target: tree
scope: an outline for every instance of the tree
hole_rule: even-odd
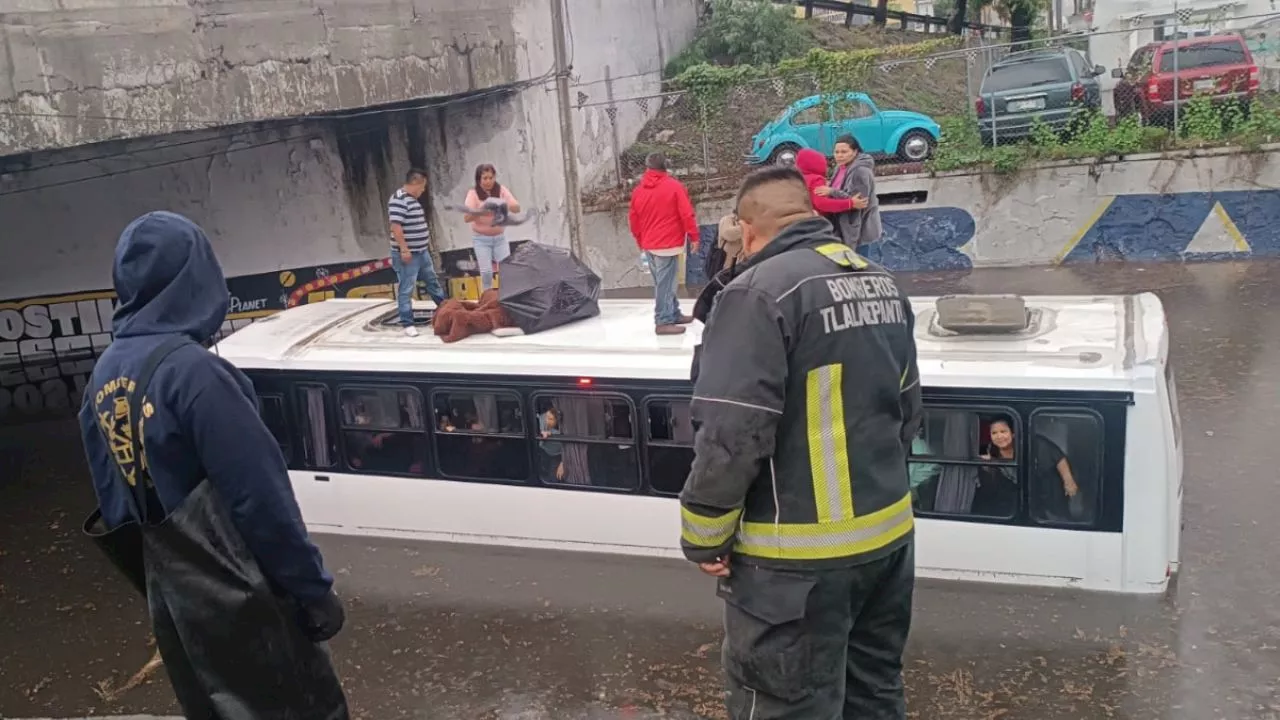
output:
[[[1048,8],[1048,0],[999,0],[996,6],[1002,17],[1006,18],[1012,28],[1012,42],[1016,45],[1025,44],[1031,40],[1033,27],[1039,19],[1040,13]]]
[[[1012,26],[1012,43],[1024,44],[1032,39],[1032,31],[1042,12],[1048,8],[1049,0],[939,0],[935,5],[935,13],[943,17],[950,17],[949,29],[952,33],[960,34],[966,19],[971,22],[980,22],[983,9],[993,7],[1004,21]]]
[[[965,21],[976,21],[975,15],[980,11],[976,4],[978,0],[975,0],[975,4],[971,4],[968,0],[937,0],[933,7],[934,16],[948,19],[948,31],[954,34],[961,34],[963,30]]]
[[[874,23],[882,27],[886,25],[889,0],[878,0],[874,18]]]

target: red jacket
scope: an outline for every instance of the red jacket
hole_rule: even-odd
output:
[[[699,237],[699,230],[689,196],[683,185],[664,171],[648,169],[645,173],[640,183],[635,189],[631,198],[629,219],[631,232],[641,250],[648,251],[684,247],[687,236],[695,244]]]
[[[819,196],[814,192],[816,188],[828,185],[826,177],[827,167],[826,158],[819,152],[809,149],[802,149],[797,154],[795,164],[804,177],[815,210],[824,215],[831,215],[846,212],[853,209],[853,200]]]

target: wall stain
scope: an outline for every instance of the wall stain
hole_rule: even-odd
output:
[[[368,226],[370,207],[368,200],[370,188],[379,192],[378,180],[390,170],[391,148],[391,114],[373,114],[355,117],[331,119],[338,154],[343,168],[344,191],[355,215],[357,235],[360,229]]]

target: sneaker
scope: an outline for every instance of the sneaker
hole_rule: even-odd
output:
[[[419,333],[418,329],[414,326],[406,326],[403,330],[405,335],[409,337],[418,337]]]
[[[655,327],[655,333],[658,335],[676,335],[685,333],[686,329],[682,325],[676,324],[670,324],[666,325],[659,325]]]

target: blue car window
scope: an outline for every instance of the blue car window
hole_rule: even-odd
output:
[[[824,121],[823,107],[819,105],[807,108],[794,114],[792,118],[792,124],[797,125],[805,125],[818,124]]]

